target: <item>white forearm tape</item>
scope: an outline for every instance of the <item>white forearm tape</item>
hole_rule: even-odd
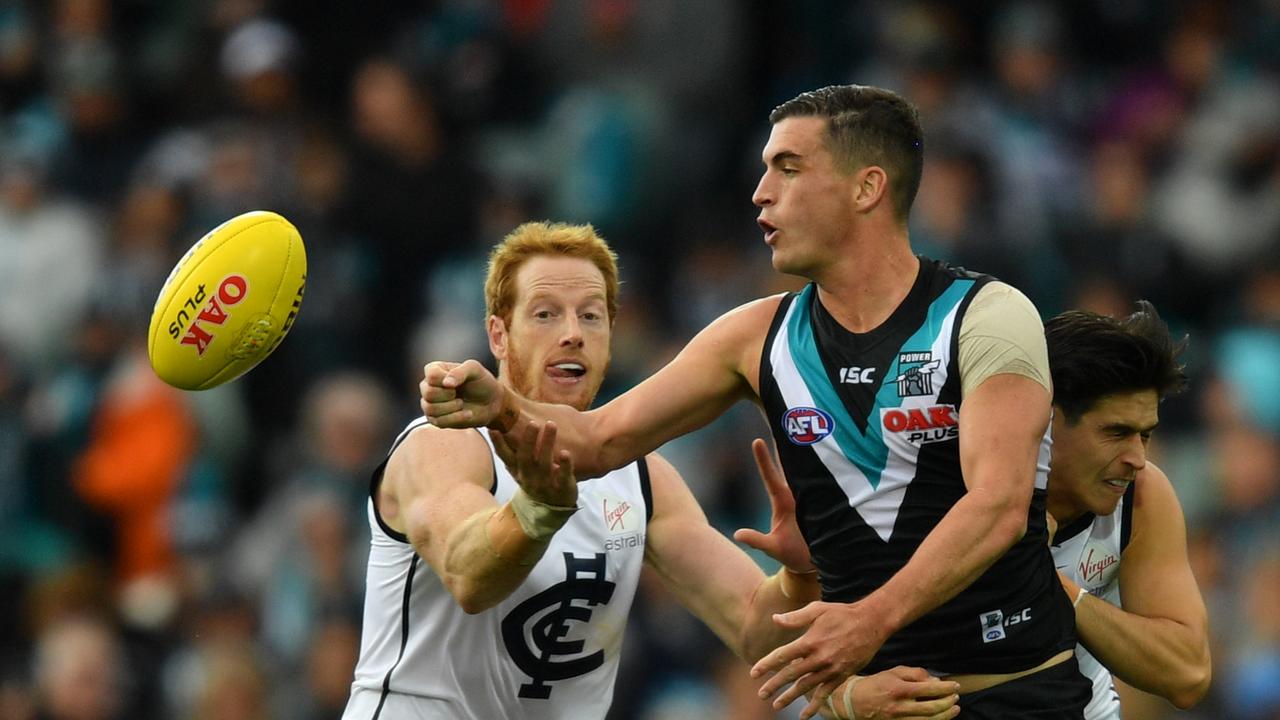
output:
[[[576,505],[572,507],[564,507],[547,504],[532,498],[526,494],[522,488],[518,488],[508,503],[525,534],[532,539],[539,540],[547,539],[560,529],[578,509]]]

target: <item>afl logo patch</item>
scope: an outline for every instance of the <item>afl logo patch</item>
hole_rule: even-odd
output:
[[[794,407],[787,410],[782,419],[782,426],[789,440],[793,443],[799,445],[811,445],[819,441],[831,433],[834,427],[834,421],[831,415],[820,409],[809,407]]]

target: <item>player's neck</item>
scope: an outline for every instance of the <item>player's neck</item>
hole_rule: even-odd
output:
[[[825,308],[840,325],[851,332],[860,333],[870,331],[884,323],[907,297],[919,274],[919,259],[913,254],[905,236],[886,243],[857,243],[845,251],[823,278],[817,278],[819,298]]]
[[[1088,508],[1078,507],[1069,502],[1064,501],[1050,492],[1046,498],[1046,510],[1054,519],[1060,529],[1084,516]]]

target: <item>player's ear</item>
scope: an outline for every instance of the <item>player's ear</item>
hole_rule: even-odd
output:
[[[868,211],[875,208],[882,200],[886,199],[888,188],[888,178],[886,173],[880,166],[872,165],[858,171],[854,191],[854,200],[857,210]]]
[[[508,345],[508,335],[505,321],[500,317],[496,315],[490,315],[487,321],[487,332],[490,350],[497,361],[504,361],[506,357]]]

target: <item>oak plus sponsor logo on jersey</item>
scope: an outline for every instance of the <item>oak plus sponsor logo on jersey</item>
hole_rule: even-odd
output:
[[[932,396],[934,392],[933,374],[941,367],[941,361],[933,359],[931,350],[922,352],[907,352],[899,354],[898,365],[899,374],[895,379],[898,396],[903,397]]]
[[[871,384],[875,382],[874,375],[876,368],[844,367],[839,369],[839,378],[841,383],[846,384]]]
[[[643,514],[640,508],[630,501],[610,496],[603,496],[600,501],[600,512],[606,531],[605,548],[606,552],[615,552],[643,548],[645,535],[642,531]]]
[[[1105,545],[1091,540],[1085,546],[1080,555],[1077,570],[1082,585],[1092,590],[1107,586],[1117,574],[1120,558]]]
[[[995,610],[983,613],[979,617],[984,644],[1002,640],[1006,638],[1010,628],[1029,622],[1032,618],[1030,608],[1028,607],[1012,614],[1006,618],[1002,610]]]
[[[881,420],[885,435],[896,434],[912,444],[919,445],[958,438],[958,412],[954,405],[942,404],[922,407],[885,408],[881,409]]]
[[[820,441],[834,430],[834,421],[831,415],[818,408],[803,406],[789,408],[782,417],[782,424],[784,431],[791,442],[798,445],[811,445]]]

